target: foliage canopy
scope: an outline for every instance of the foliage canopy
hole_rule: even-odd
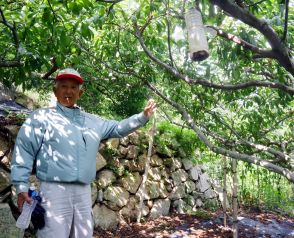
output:
[[[104,0],[81,0],[71,1],[49,0],[24,0],[6,1],[0,3],[0,81],[7,86],[22,86],[24,90],[35,89],[41,92],[47,92],[51,87],[51,80],[58,68],[75,67],[86,78],[85,93],[79,104],[88,111],[105,116],[113,115],[119,119],[141,110],[147,98],[152,96],[157,98],[160,114],[169,122],[192,129],[200,142],[196,144],[202,149],[208,149],[213,152],[258,165],[282,175],[293,182],[294,178],[293,168],[294,162],[293,124],[294,64],[292,56],[294,19],[293,3],[288,1],[272,0],[263,1],[251,0],[208,0],[188,1],[166,0],[162,1]],[[204,23],[210,31],[217,35],[208,37],[210,56],[207,60],[199,62],[190,61],[184,18],[185,11],[192,7],[198,7],[201,11]]]

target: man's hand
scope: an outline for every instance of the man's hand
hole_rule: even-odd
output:
[[[150,118],[152,116],[156,109],[156,104],[154,100],[152,99],[150,99],[147,103],[147,104],[144,109],[144,115],[148,118]]]
[[[32,198],[30,198],[27,192],[22,192],[18,194],[18,198],[17,202],[18,208],[21,213],[24,202],[26,202],[30,204],[31,204],[32,200]]]

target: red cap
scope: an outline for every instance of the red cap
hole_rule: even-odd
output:
[[[55,79],[55,81],[67,78],[68,79],[72,79],[76,81],[80,84],[83,84],[84,80],[83,79],[77,71],[71,68],[67,68],[62,70],[60,70]]]

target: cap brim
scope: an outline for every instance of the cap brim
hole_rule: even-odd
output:
[[[76,81],[80,84],[83,84],[84,80],[80,77],[76,75],[72,74],[59,74],[61,75],[57,75],[55,79],[55,81],[56,81],[63,79],[67,79],[65,78],[69,79],[72,79]]]

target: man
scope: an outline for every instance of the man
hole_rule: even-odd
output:
[[[85,82],[78,72],[72,69],[66,69],[59,72],[55,80],[54,93],[57,99],[57,104],[55,108],[39,109],[32,113],[27,119],[21,128],[17,137],[13,155],[11,177],[18,193],[18,206],[21,211],[24,202],[32,202],[28,194],[28,182],[35,159],[36,161],[36,174],[41,183],[40,188],[42,200],[42,206],[46,209],[45,225],[43,229],[38,230],[38,237],[66,238],[71,237],[81,238],[86,237],[92,237],[93,231],[93,225],[90,184],[96,176],[96,155],[99,147],[100,141],[108,138],[123,137],[145,124],[156,109],[156,104],[152,99],[148,102],[142,113],[134,115],[129,118],[119,122],[111,120],[104,120],[93,115],[81,111],[75,104],[82,95],[81,85]]]

